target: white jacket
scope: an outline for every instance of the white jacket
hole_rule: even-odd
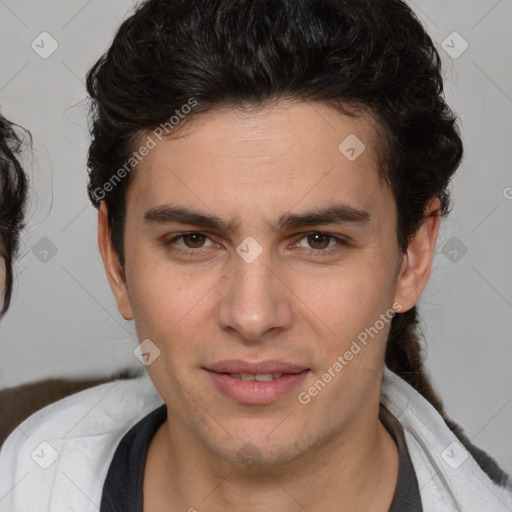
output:
[[[105,478],[117,445],[130,428],[153,410],[164,403],[146,374],[139,378],[108,383],[74,394],[40,410],[22,423],[6,440],[0,452],[0,512],[98,512]],[[499,487],[486,475],[448,427],[435,409],[415,390],[395,374],[385,368],[381,400],[403,426],[407,445],[418,480],[424,512],[512,512],[512,489]]]

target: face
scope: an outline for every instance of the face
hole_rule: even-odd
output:
[[[0,304],[3,304],[4,298],[5,288],[6,274],[5,261],[4,259],[0,257]]]
[[[289,462],[336,437],[366,427],[379,402],[385,345],[393,310],[404,311],[412,307],[424,287],[419,284],[428,271],[428,257],[433,230],[427,232],[415,259],[399,253],[396,234],[396,213],[392,193],[378,177],[373,120],[369,118],[346,118],[324,104],[282,103],[256,111],[218,110],[191,120],[175,138],[160,141],[141,162],[128,189],[125,240],[126,271],[121,272],[109,240],[105,211],[100,209],[100,246],[120,311],[125,318],[135,318],[137,332],[153,361],[146,369],[168,407],[169,422],[216,456],[236,463],[244,454],[261,463],[276,464]],[[354,159],[363,142],[365,150]]]

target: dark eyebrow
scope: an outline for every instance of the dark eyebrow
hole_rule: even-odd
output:
[[[372,216],[366,211],[343,204],[339,204],[298,214],[286,214],[280,217],[275,225],[269,225],[280,231],[318,225],[349,223],[354,224],[368,224]],[[215,215],[207,214],[182,207],[165,205],[153,208],[147,211],[144,215],[145,220],[161,224],[170,223],[188,224],[203,228],[225,232],[235,232],[240,224],[233,221],[226,221]]]
[[[226,232],[231,232],[235,230],[238,224],[231,222],[227,222],[215,215],[206,214],[181,207],[169,206],[160,206],[151,209],[146,212],[144,216],[145,220],[152,222],[164,224],[173,222],[175,223],[192,225],[206,229],[216,230]]]
[[[281,217],[278,222],[279,230],[283,231],[287,229],[294,229],[317,225],[338,224],[369,224],[371,219],[370,212],[344,204],[339,204],[298,214],[287,214]]]

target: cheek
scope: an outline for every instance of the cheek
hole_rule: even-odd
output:
[[[207,310],[208,304],[208,293],[212,286],[212,279],[205,275],[197,279],[165,264],[140,260],[132,267],[132,271],[127,270],[127,279],[130,301],[133,309],[137,331],[140,339],[149,338],[159,345],[169,342],[179,334],[180,339],[186,337],[188,345],[198,330],[198,325],[204,325],[205,316],[209,315]]]
[[[325,327],[337,334],[348,335],[355,335],[354,330],[365,328],[369,323],[373,324],[380,314],[385,312],[393,302],[395,285],[389,262],[373,257],[366,257],[362,254],[357,260],[343,268],[336,269],[327,275],[305,276],[297,276],[293,288],[309,311],[313,313],[326,323]]]

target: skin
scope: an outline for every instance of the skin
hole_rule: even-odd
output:
[[[3,258],[0,258],[0,303],[4,304],[3,303],[4,300],[5,286],[6,273],[5,262]]]
[[[127,192],[124,271],[111,244],[105,205],[99,210],[99,244],[107,274],[122,316],[135,319],[139,340],[149,339],[161,350],[160,356],[146,369],[168,408],[168,418],[150,442],[144,477],[144,511],[156,512],[173,510],[315,511],[339,509],[340,502],[349,511],[388,511],[397,482],[398,454],[395,443],[378,418],[385,345],[389,330],[389,323],[306,405],[300,403],[296,395],[312,386],[362,332],[398,303],[403,313],[417,302],[429,278],[440,219],[439,201],[433,198],[427,205],[423,222],[404,255],[399,253],[396,235],[396,211],[391,190],[378,178],[373,118],[346,118],[325,104],[285,102],[249,111],[226,109],[195,117],[183,126],[178,137],[164,139],[141,161]],[[204,366],[230,358],[257,361],[275,359],[302,364],[310,370],[300,388],[266,405],[241,404],[221,394],[212,384]],[[280,230],[274,225],[282,215],[301,213],[341,203],[367,212],[371,219],[366,223],[318,224]],[[206,230],[195,225],[148,221],[145,212],[166,205],[179,206],[239,223],[232,231]],[[352,163],[337,148],[352,133],[365,143],[367,149]],[[235,250],[250,235],[262,248],[261,256],[249,264]],[[207,236],[181,238],[166,247],[165,241],[192,230]],[[349,239],[346,247],[330,237],[307,237],[313,232]],[[252,464],[244,464],[237,455],[251,446]],[[178,253],[179,248],[196,253]]]

